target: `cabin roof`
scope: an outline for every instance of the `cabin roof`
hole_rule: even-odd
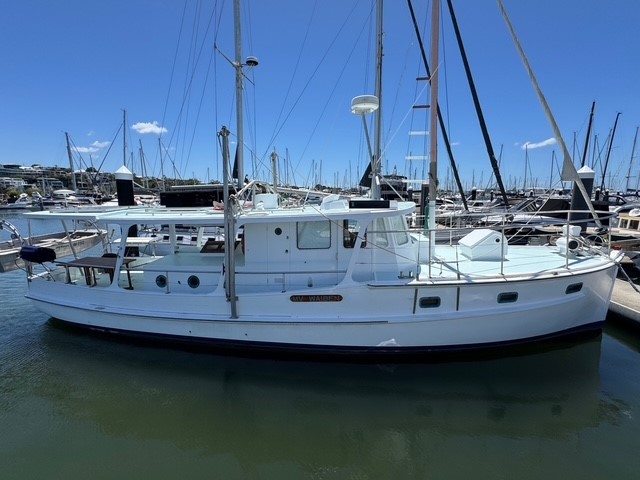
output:
[[[150,224],[162,224],[223,225],[224,221],[223,211],[210,208],[169,208],[161,207],[134,207],[88,208],[51,210],[26,213],[25,217],[35,219],[64,220],[78,220],[98,223],[125,224],[145,223]],[[240,224],[257,223],[267,223],[277,221],[305,221],[338,218],[376,217],[393,216],[400,214],[411,214],[415,209],[415,204],[411,202],[398,202],[387,208],[338,208],[324,209],[320,206],[312,205],[300,207],[269,209],[248,209],[239,213],[236,218],[236,222]]]

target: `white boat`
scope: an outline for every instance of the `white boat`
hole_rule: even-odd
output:
[[[477,350],[597,333],[602,329],[622,253],[580,238],[580,226],[567,225],[555,245],[510,245],[502,231],[475,229],[453,244],[436,244],[434,215],[425,233],[411,231],[406,220],[415,212],[415,203],[377,199],[349,201],[330,194],[319,205],[281,206],[276,193],[258,193],[249,206],[230,194],[227,185],[230,162],[227,129],[220,131],[223,147],[225,209],[174,209],[159,207],[122,207],[111,210],[46,211],[27,214],[30,219],[84,220],[121,236],[117,252],[54,263],[41,256],[45,268],[29,268],[27,297],[42,311],[63,323],[109,334],[212,346],[224,350],[269,353],[321,354],[375,358],[382,356]],[[207,242],[197,251],[174,248],[166,255],[135,255],[130,246],[139,243],[127,237],[142,225],[167,225],[171,243],[177,247],[178,225],[186,225],[203,231],[224,230],[224,239]],[[375,96],[360,96],[353,100],[351,112],[364,115],[378,106]],[[380,160],[376,153],[372,157],[373,186],[379,186]],[[430,211],[435,212],[435,188],[430,193]],[[436,134],[437,124],[432,116],[431,136]],[[236,62],[238,77],[242,78],[242,62]],[[433,94],[438,77],[431,75]],[[244,144],[239,131],[237,144]]]
[[[16,200],[12,203],[0,204],[0,210],[11,211],[24,211],[29,210],[35,208],[40,208],[41,204],[37,202],[35,204],[33,201],[26,193],[21,193]]]
[[[50,197],[44,198],[42,202],[45,208],[62,208],[90,206],[97,205],[93,197],[82,195],[77,195],[75,191],[66,189],[59,189],[53,191]]]
[[[586,244],[570,232],[555,246],[510,246],[496,230],[475,230],[456,245],[435,245],[433,257],[428,263],[429,242],[425,236],[409,233],[406,220],[415,208],[413,203],[350,201],[327,197],[319,207],[278,208],[271,197],[266,208],[235,213],[236,232],[242,231],[242,241],[233,246],[233,258],[219,245],[204,247],[200,253],[182,252],[163,256],[123,257],[129,226],[159,221],[171,227],[183,223],[210,228],[224,225],[224,214],[208,209],[119,208],[111,211],[33,212],[28,217],[78,219],[121,228],[122,240],[117,257],[93,257],[49,266],[48,271],[30,274],[27,295],[45,314],[71,324],[105,332],[186,342],[209,343],[216,347],[320,353],[378,355],[494,347],[598,331],[605,319],[621,253]]]
[[[55,259],[81,253],[99,244],[106,235],[107,231],[95,229],[75,229],[69,232],[63,231],[23,238],[17,228],[8,221],[0,219],[0,229],[8,232],[11,237],[7,240],[0,239],[0,274],[18,269],[25,269],[25,260],[20,257],[20,250],[26,246],[40,248],[55,254]]]

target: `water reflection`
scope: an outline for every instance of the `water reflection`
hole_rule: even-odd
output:
[[[232,451],[241,452],[252,451],[251,444],[272,437],[314,437],[337,451],[354,442],[371,452],[379,441],[388,442],[392,437],[400,450],[410,448],[422,435],[491,434],[521,437],[534,436],[558,437],[599,423],[599,377],[600,339],[562,349],[526,356],[484,361],[439,364],[386,366],[321,364],[271,361],[211,356],[109,343],[48,328],[44,335],[48,371],[36,387],[37,394],[54,401],[58,414],[94,421],[109,434],[169,440],[182,448],[204,448],[212,452]],[[287,455],[298,448],[303,456],[307,446],[293,443],[286,446]]]
[[[635,352],[640,352],[640,330],[637,323],[632,323],[632,320],[625,319],[610,312],[607,318],[606,333],[630,349]]]

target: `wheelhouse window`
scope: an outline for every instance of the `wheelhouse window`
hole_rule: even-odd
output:
[[[370,236],[369,238],[371,243],[376,247],[385,248],[389,246],[389,242],[388,233],[383,218],[375,218],[372,224],[372,228],[368,232]]]
[[[375,246],[384,248],[390,246],[394,242],[396,246],[406,245],[411,241],[407,231],[407,227],[403,216],[396,216],[396,217],[382,218],[376,218],[372,224],[372,229],[368,230],[369,235],[369,241]]]
[[[357,221],[349,219],[345,219],[343,222],[343,246],[346,248],[354,248],[357,238],[360,232],[360,225]],[[366,245],[366,231],[362,240],[361,247],[363,249]]]
[[[404,217],[397,216],[395,217],[390,217],[389,219],[390,229],[393,233],[396,245],[406,245],[409,241],[409,235],[408,235]]]
[[[331,226],[330,221],[325,221],[297,222],[297,245],[298,249],[327,249],[331,247]]]

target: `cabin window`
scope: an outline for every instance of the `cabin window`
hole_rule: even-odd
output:
[[[167,280],[166,276],[162,275],[158,275],[155,280],[156,285],[161,288],[165,288],[167,284]]]
[[[409,236],[407,232],[406,225],[403,216],[397,216],[389,218],[390,229],[393,233],[396,245],[404,245],[409,243]]]
[[[579,283],[571,284],[567,286],[565,293],[568,294],[576,293],[580,291],[581,291],[583,284],[582,282]]]
[[[516,292],[503,292],[498,295],[497,299],[498,303],[512,303],[517,301],[518,297],[518,293]]]
[[[424,297],[420,298],[419,303],[420,308],[436,308],[440,307],[441,303],[441,298],[436,296],[432,297]]]
[[[370,235],[369,239],[371,243],[376,247],[388,247],[389,245],[388,233],[385,227],[385,223],[383,218],[376,218],[372,224],[372,228],[368,232]]]
[[[354,248],[356,241],[360,231],[360,225],[357,221],[349,219],[345,219],[343,222],[343,246],[346,248]],[[361,247],[363,249],[366,245],[366,231],[362,240]]]
[[[330,221],[311,221],[307,222],[297,222],[297,245],[298,249],[327,249],[331,247],[331,226]]]
[[[187,282],[187,283],[189,287],[194,289],[198,287],[200,285],[200,281],[198,277],[199,276],[192,275],[188,277]]]

